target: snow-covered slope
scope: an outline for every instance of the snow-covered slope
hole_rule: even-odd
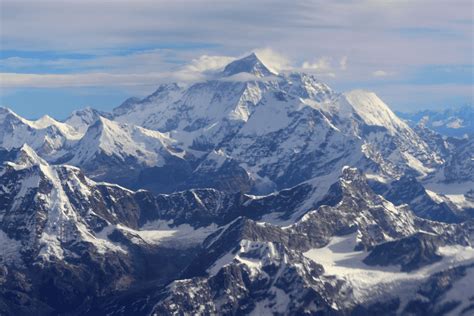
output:
[[[389,159],[392,162],[396,164],[402,162],[420,174],[425,175],[431,173],[443,163],[443,159],[437,153],[432,151],[422,138],[404,122],[396,116],[384,102],[374,93],[361,90],[356,90],[344,94],[345,98],[352,107],[355,113],[362,118],[363,122],[369,127],[376,126],[386,130],[387,132],[374,131],[367,138],[367,145]],[[386,134],[392,136],[392,142],[396,149],[387,151]]]
[[[167,108],[168,107],[181,98],[184,89],[175,83],[170,84],[163,84],[159,86],[155,92],[143,100],[139,100],[134,98],[126,100],[123,104],[113,110],[113,115],[115,120],[148,128],[164,131],[166,126],[160,126],[162,119],[155,114],[160,113],[164,113]]]
[[[364,121],[368,125],[383,127],[387,128],[392,135],[396,134],[401,130],[407,130],[409,129],[406,123],[399,119],[390,109],[375,93],[362,90],[354,90],[343,94],[354,110]]]
[[[312,177],[328,174],[334,170],[340,170],[344,164],[358,165],[366,163],[365,159],[360,150],[362,142],[352,135],[345,134],[329,120],[325,113],[311,103],[303,101],[299,98],[282,92],[268,92],[264,96],[253,114],[242,128],[229,141],[222,145],[221,150],[228,156],[238,161],[258,187],[264,190],[271,190],[293,186]]]

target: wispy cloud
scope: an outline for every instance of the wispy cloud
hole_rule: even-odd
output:
[[[190,64],[185,66],[184,69],[193,72],[202,73],[210,71],[214,72],[220,70],[226,66],[229,63],[235,59],[235,58],[227,56],[212,56],[204,55],[192,60]]]
[[[134,47],[144,49],[159,46],[163,49],[200,51],[198,54],[231,55],[257,47],[270,47],[297,60],[310,60],[312,56],[336,56],[343,54],[361,62],[398,62],[416,64],[424,61],[431,63],[459,63],[460,59],[469,60],[472,34],[472,2],[468,0],[438,1],[417,0],[409,1],[377,1],[371,0],[351,1],[268,1],[235,0],[218,2],[210,0],[190,1],[177,0],[172,2],[140,0],[131,2],[122,0],[114,1],[64,1],[2,0],[2,49],[31,50],[46,50],[105,53],[120,49]],[[426,32],[429,36],[412,36],[417,30],[441,30],[437,32]],[[445,33],[455,34],[446,38]],[[459,23],[459,21],[471,21],[471,23]]]
[[[162,80],[165,74],[121,74],[99,73],[71,74],[33,74],[11,73],[2,73],[0,76],[0,83],[3,88],[52,88],[75,87],[87,87],[110,86],[128,86],[149,84],[156,84],[157,80]]]
[[[312,62],[304,61],[301,67],[301,68],[306,71],[313,72],[320,76],[325,77],[336,77],[336,75],[334,71],[334,67],[330,58],[326,57],[322,57],[317,60]]]
[[[278,72],[292,69],[293,67],[289,58],[278,52],[272,49],[267,47],[268,48],[257,48],[253,50],[262,61],[265,64],[270,67],[274,70]]]

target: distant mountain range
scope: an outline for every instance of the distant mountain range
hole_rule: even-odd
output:
[[[472,107],[450,112],[397,115],[374,93],[360,90],[338,93],[312,75],[301,73],[279,73],[264,64],[255,53],[227,65],[204,81],[191,84],[175,83],[161,84],[154,93],[144,99],[130,98],[108,114],[89,108],[76,111],[62,123],[47,116],[37,120],[28,120],[3,107],[0,114],[0,315],[445,315],[471,315],[474,307],[471,285],[474,278],[474,146],[472,135]],[[444,130],[455,129],[460,137],[450,137]]]
[[[467,135],[471,136],[474,135],[474,106],[462,106],[464,107],[452,108],[441,111],[435,111],[427,110],[411,113],[407,113],[397,112],[397,115],[408,122],[412,126],[419,124],[431,129],[443,135],[455,137],[463,137]]]

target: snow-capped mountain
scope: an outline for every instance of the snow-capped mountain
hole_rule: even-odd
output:
[[[298,73],[279,74],[267,68],[254,53],[242,59],[234,61],[212,79],[186,87],[175,84],[162,85],[155,93],[141,101],[128,101],[114,111],[114,119],[165,132],[188,148],[199,152],[205,157],[182,186],[209,186],[237,191],[269,192],[291,186],[316,176],[326,174],[345,165],[356,165],[379,175],[399,176],[408,169],[418,174],[432,173],[434,167],[442,163],[442,159],[435,153],[429,150],[428,146],[408,125],[399,119],[374,93],[355,91],[342,95],[334,92],[326,85],[310,75]],[[220,181],[205,183],[206,179],[216,179]]]
[[[173,140],[166,135],[157,131],[148,130],[140,127],[112,121],[102,117],[98,117],[96,121],[89,126],[85,134],[74,149],[74,157],[71,162],[79,165],[97,158],[96,156],[102,153],[109,156],[115,155],[117,159],[125,161],[129,155],[129,157],[137,156],[138,162],[148,166],[160,166],[164,164],[163,158],[157,154],[161,151],[165,151],[170,155],[175,155],[182,158],[186,153],[177,149],[172,151]]]
[[[397,115],[406,120],[411,124],[414,125],[420,124],[446,136],[461,137],[470,136],[474,135],[474,106],[464,106],[457,108],[453,108],[442,111],[436,111],[428,110],[412,113],[406,113],[398,112]]]
[[[68,146],[68,143],[76,141],[82,136],[76,130],[67,124],[59,122],[48,116],[47,115],[35,121],[26,120],[7,108],[0,108],[0,121],[2,126],[0,130],[0,146],[7,149],[18,148],[27,143],[39,153],[42,157],[53,159],[63,154],[63,148]]]
[[[0,315],[432,315],[469,315],[474,309],[471,286],[474,275],[474,179],[472,138],[446,138],[424,125],[403,122],[375,93],[359,90],[339,94],[310,74],[278,72],[253,54],[233,61],[200,82],[161,84],[154,93],[143,99],[131,98],[108,114],[89,108],[76,111],[62,123],[47,116],[35,121],[25,119],[5,108],[0,113]]]
[[[94,110],[90,108],[74,112],[65,122],[60,122],[46,116],[34,121],[27,120],[8,109],[2,109],[0,118],[3,123],[3,127],[0,133],[1,147],[7,149],[20,148],[24,144],[28,144],[44,159],[50,163],[65,163],[83,168],[87,175],[98,180],[104,180],[132,187],[137,187],[137,182],[141,182],[142,186],[146,187],[146,180],[140,180],[145,169],[154,168],[160,170],[164,165],[169,164],[185,169],[190,168],[186,159],[193,160],[193,156],[180,147],[178,142],[170,137],[168,134],[106,119],[112,115]],[[154,188],[159,184],[154,183]]]

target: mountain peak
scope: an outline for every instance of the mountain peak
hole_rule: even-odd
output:
[[[97,110],[90,107],[87,107],[82,109],[74,111],[64,122],[83,135],[87,131],[88,127],[98,120],[98,116],[108,117],[112,116],[108,113]]]
[[[47,165],[46,161],[39,157],[35,150],[25,143],[20,148],[16,149],[15,148],[16,156],[16,157],[13,162],[19,169],[28,168],[35,165]]]
[[[344,93],[345,98],[359,116],[369,125],[379,126],[387,128],[392,134],[398,130],[408,128],[390,109],[389,106],[382,101],[375,93],[363,90],[354,90],[349,92]]]
[[[179,91],[182,88],[177,83],[173,82],[171,83],[166,83],[159,85],[159,86],[151,95],[140,101],[143,102],[149,102],[155,99],[156,98],[169,96],[171,93]],[[127,106],[132,106],[135,104],[133,103]],[[120,108],[122,107],[124,106],[120,106]]]
[[[97,115],[94,119],[94,120],[89,126],[86,132],[88,134],[94,133],[95,132],[92,131],[96,131],[95,133],[97,133],[101,134],[103,133],[105,128],[110,124],[114,124],[111,121],[104,117],[99,115]]]
[[[34,121],[34,125],[39,128],[46,128],[52,125],[57,125],[61,123],[57,121],[56,120],[48,115],[45,115],[38,119],[39,120]]]
[[[258,77],[263,77],[268,76],[277,75],[277,73],[267,67],[255,53],[251,53],[251,54],[243,58],[234,61],[228,64],[225,68],[223,72],[223,76],[230,76],[241,73],[249,73],[254,75]]]
[[[0,107],[0,118],[3,120],[8,117],[13,118],[19,120],[23,122],[26,120],[24,119],[12,110],[10,108],[4,107]]]

